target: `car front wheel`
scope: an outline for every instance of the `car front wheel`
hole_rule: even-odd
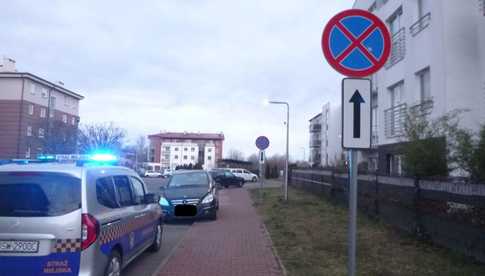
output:
[[[253,177],[252,180],[252,182],[257,182],[257,178],[255,177]]]

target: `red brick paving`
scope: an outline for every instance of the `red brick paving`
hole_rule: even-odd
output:
[[[283,275],[271,248],[271,242],[264,232],[261,219],[252,205],[252,202],[246,189],[232,188],[221,190],[219,194],[220,207],[217,221],[201,221],[194,224],[188,231],[181,244],[174,254],[162,268],[160,275],[181,276],[201,275],[222,276],[263,276]]]

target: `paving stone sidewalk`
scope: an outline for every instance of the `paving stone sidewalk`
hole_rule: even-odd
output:
[[[283,275],[276,258],[272,252],[270,239],[265,233],[262,220],[253,206],[247,190],[243,188],[230,188],[219,191],[220,208],[217,221],[201,221],[196,223],[189,229],[179,247],[161,270],[160,275],[167,276],[189,276],[194,275],[207,276],[270,276]]]

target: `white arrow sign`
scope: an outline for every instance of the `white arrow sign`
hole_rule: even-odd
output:
[[[369,149],[371,145],[371,82],[369,79],[351,78],[345,78],[342,82],[342,146],[346,149]]]

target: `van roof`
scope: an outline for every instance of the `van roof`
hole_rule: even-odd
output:
[[[37,164],[12,164],[0,165],[0,172],[42,172],[63,173],[72,175],[78,178],[81,178],[84,171],[108,169],[114,170],[113,169],[125,171],[130,174],[132,174],[130,169],[125,167],[117,166],[100,166],[90,165],[78,166],[74,163],[41,163]]]

